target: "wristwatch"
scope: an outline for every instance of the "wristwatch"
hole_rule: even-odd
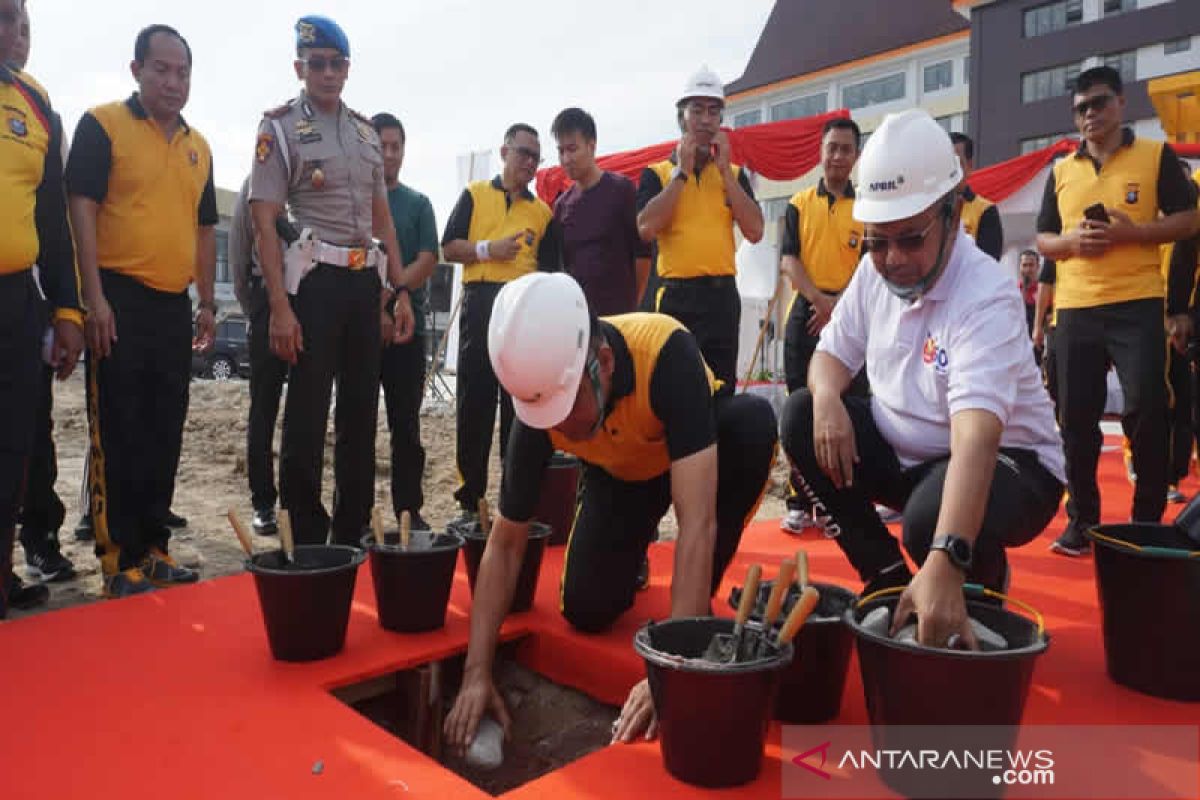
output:
[[[210,311],[215,316],[218,311],[218,307],[214,301],[201,301],[197,303],[196,314],[206,309]]]
[[[946,534],[934,538],[930,546],[930,551],[939,550],[944,551],[955,566],[967,573],[971,570],[973,563],[973,546],[970,541],[952,534]]]

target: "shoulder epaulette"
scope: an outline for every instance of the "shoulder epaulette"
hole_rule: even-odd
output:
[[[288,113],[292,108],[295,100],[293,99],[281,105],[263,112],[265,117],[273,119],[277,119]]]

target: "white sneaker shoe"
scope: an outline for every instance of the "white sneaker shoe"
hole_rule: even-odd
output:
[[[902,521],[903,517],[903,513],[881,504],[875,504],[875,510],[884,524],[890,524]]]
[[[802,509],[789,509],[786,515],[781,521],[780,527],[783,531],[798,535],[803,533],[807,528],[814,527],[815,523],[810,515]]]

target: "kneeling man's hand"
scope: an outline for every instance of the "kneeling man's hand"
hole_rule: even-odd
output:
[[[917,614],[917,642],[924,646],[946,648],[952,636],[957,635],[958,640],[974,651],[979,648],[967,614],[966,603],[963,593],[964,575],[948,558],[944,552],[935,551],[930,554],[925,563],[902,594],[893,617],[891,636],[895,635],[908,621],[912,614]]]

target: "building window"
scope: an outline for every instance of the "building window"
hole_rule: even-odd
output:
[[[825,113],[827,111],[828,99],[827,93],[820,93],[775,104],[770,107],[770,121],[777,121],[807,117]]]
[[[1042,136],[1022,139],[1020,143],[1020,153],[1023,155],[1040,150],[1053,144],[1064,138],[1068,138],[1070,134],[1064,133],[1058,133]]]
[[[1164,43],[1164,55],[1169,55],[1187,51],[1191,49],[1191,36],[1187,36],[1177,39],[1171,40]]]
[[[933,92],[948,88],[952,85],[952,61],[944,61],[939,63],[926,66],[924,70],[923,87],[925,92]]]
[[[1067,95],[1072,91],[1073,85],[1080,72],[1080,66],[1077,62],[1028,73],[1022,74],[1022,103],[1030,103],[1045,99]]]
[[[1122,52],[1103,55],[1103,64],[1118,71],[1123,82],[1129,83],[1137,80],[1137,54],[1136,49]]]
[[[905,73],[898,73],[881,78],[875,79],[844,87],[842,91],[842,105],[849,109],[855,109],[905,98]]]
[[[963,83],[965,85],[970,83],[970,74],[971,60],[970,56],[964,57],[963,66]]]
[[[1137,9],[1137,0],[1103,0],[1103,12],[1106,17],[1133,11]]]
[[[1029,38],[1049,34],[1073,25],[1078,25],[1083,21],[1082,0],[1057,0],[1057,1],[1026,10],[1024,14],[1024,37]]]
[[[733,120],[733,128],[740,128],[752,125],[756,125],[762,123],[762,113],[760,108],[743,112],[734,115]]]

